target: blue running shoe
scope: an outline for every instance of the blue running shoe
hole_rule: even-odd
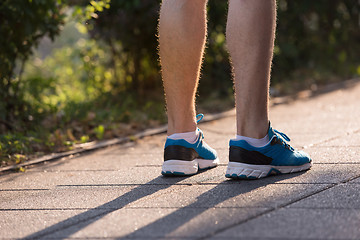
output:
[[[162,174],[166,176],[181,175],[191,175],[195,174],[200,170],[216,167],[219,163],[216,151],[207,145],[204,141],[204,136],[201,130],[198,128],[199,134],[198,138],[195,143],[190,143],[185,140],[181,139],[173,140],[175,139],[167,139],[165,144],[164,155],[164,162],[162,166]],[[199,114],[200,118],[197,122],[198,122],[203,118],[203,114]]]
[[[258,148],[252,146],[243,140],[230,140],[229,161],[226,173],[226,178],[245,179],[256,179],[266,177],[270,175],[290,173],[308,170],[312,165],[312,161],[307,153],[296,150],[289,145],[290,138],[284,134],[274,129],[269,125],[268,135],[270,140],[266,146]]]

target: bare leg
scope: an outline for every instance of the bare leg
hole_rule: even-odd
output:
[[[233,66],[234,81],[236,96],[237,126],[237,134],[243,136],[254,138],[262,138],[267,134],[269,118],[268,113],[269,88],[271,63],[273,51],[276,21],[276,4],[275,0],[230,0],[227,27],[227,43]]]
[[[196,127],[195,95],[198,83],[200,70],[206,37],[206,6],[207,0],[165,0],[162,4],[160,14],[159,31],[160,57],[162,69],[162,74],[166,97],[168,120],[168,135],[185,132],[195,131]]]

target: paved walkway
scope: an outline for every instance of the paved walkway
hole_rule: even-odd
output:
[[[313,168],[308,172],[270,177],[265,179],[249,181],[241,180],[227,180],[224,176],[227,162],[228,142],[235,132],[235,120],[233,116],[199,125],[205,133],[205,140],[217,150],[221,159],[221,166],[190,177],[166,178],[160,176],[164,135],[149,137],[138,141],[112,147],[81,156],[56,161],[30,168],[26,173],[13,173],[0,176],[0,238],[23,238],[64,239],[78,238],[193,239],[360,239],[360,83],[358,81],[340,89],[284,104],[276,105],[271,108],[272,125],[292,137],[292,145],[305,150],[312,156],[314,163]]]

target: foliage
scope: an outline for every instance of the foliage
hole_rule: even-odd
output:
[[[160,1],[146,0],[141,1],[111,1],[111,8],[107,9],[100,13],[97,19],[92,19],[88,25],[90,36],[95,39],[103,41],[108,46],[112,61],[108,64],[114,71],[115,77],[118,81],[116,88],[130,90],[138,94],[143,95],[151,90],[160,93],[161,87],[157,57],[157,41],[156,37],[157,21]],[[120,68],[124,73],[119,72]]]
[[[208,38],[207,47],[204,60],[201,84],[199,86],[199,95],[203,97],[198,101],[203,105],[211,99],[226,99],[230,98],[231,106],[233,106],[233,84],[231,78],[231,69],[229,61],[229,55],[226,48],[225,34],[226,24],[227,1],[208,1]],[[215,107],[214,111],[222,111],[221,107],[219,108]],[[211,107],[206,109],[211,109],[215,106]],[[212,90],[217,89],[217,92]]]
[[[315,1],[302,1],[278,0],[277,30],[272,72],[272,85],[282,94],[288,94],[294,91],[316,85],[320,85],[331,81],[342,80],[354,77],[360,76],[360,44],[360,27],[359,23],[360,15],[360,4],[355,1],[335,0],[330,3],[325,0]],[[204,63],[203,79],[204,83],[199,86],[200,95],[207,98],[214,94],[218,97],[225,96],[231,93],[230,69],[227,58],[224,35],[225,31],[227,1],[209,1],[209,20],[208,24],[209,36],[207,51]],[[215,93],[212,89],[218,89]]]
[[[5,0],[0,3],[0,37],[0,46],[0,94],[1,98],[0,105],[0,122],[4,124],[7,128],[19,130],[19,126],[15,126],[13,122],[19,119],[18,124],[28,121],[27,112],[33,107],[23,100],[23,95],[26,90],[22,88],[23,84],[21,80],[21,75],[23,68],[23,64],[31,54],[32,50],[43,36],[48,35],[52,40],[59,33],[61,25],[63,24],[64,16],[61,10],[62,6],[61,1],[43,0]],[[16,67],[19,62],[20,68],[15,75]]]
[[[344,79],[360,75],[359,40],[359,18],[360,6],[356,1],[335,0],[328,4],[326,0],[316,1],[300,1],[278,0],[278,25],[272,75],[273,87],[282,88],[292,82],[295,90],[337,79]],[[120,62],[125,71],[125,75],[117,74],[121,86],[132,91],[147,92],[154,88],[159,94],[161,89],[158,71],[156,31],[159,6],[159,1],[145,0],[147,1],[113,1],[110,8],[99,14],[98,18],[89,22],[90,33],[93,38],[104,41],[110,48],[113,61],[110,65],[115,69],[119,69],[116,62]],[[232,95],[232,84],[228,56],[225,44],[225,34],[227,1],[209,1],[208,8],[209,17],[207,49],[203,67],[202,82],[199,87],[199,93],[206,102],[208,98],[226,98]],[[125,57],[126,61],[117,60]]]
[[[5,0],[0,3],[0,34],[5,37],[0,38],[0,146],[0,159],[18,163],[27,159],[30,154],[71,149],[78,143],[127,135],[145,127],[157,125],[165,121],[162,87],[157,52],[157,22],[160,0],[135,0],[131,1],[119,0],[68,0],[64,1],[34,0]],[[360,75],[360,39],[359,22],[360,6],[356,1],[334,0],[330,4],[327,0],[309,1],[278,0],[278,21],[272,73],[272,86],[281,92],[289,93],[289,89],[307,88],[311,85]],[[232,83],[225,39],[227,1],[210,0],[208,6],[208,39],[201,80],[199,87],[199,107],[208,111],[220,111],[232,105]],[[24,69],[23,64],[29,58],[40,39],[45,40],[44,36],[54,38],[64,26],[64,35],[71,35],[72,41],[63,41],[61,35],[50,54],[38,51]]]
[[[83,3],[77,1],[71,2],[73,1],[69,1],[69,5],[73,6],[74,8],[73,16],[76,17],[79,22],[85,22],[90,19],[94,18],[94,19],[98,18],[98,14],[96,13],[104,11],[104,9],[109,9],[110,7],[110,0],[100,0],[94,1],[96,0],[90,0],[88,5],[88,1],[82,1]]]
[[[360,27],[359,23],[360,13],[360,4],[355,1],[338,0],[334,0],[330,2],[324,0],[318,1],[302,1],[278,0],[278,20],[276,44],[273,71],[273,79],[274,83],[282,83],[291,80],[303,80],[303,87],[312,84],[322,84],[324,80],[328,82],[332,78],[339,78],[344,79],[354,77],[360,75],[360,44]]]

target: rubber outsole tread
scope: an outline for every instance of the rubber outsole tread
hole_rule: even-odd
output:
[[[211,166],[204,168],[198,168],[198,172],[197,172],[193,174],[185,174],[184,172],[180,172],[162,171],[161,174],[165,176],[191,176],[196,174],[200,172],[201,171],[203,171],[211,169],[217,167],[217,165],[213,166]]]
[[[260,173],[258,177],[252,176],[250,175],[256,170],[252,170],[249,174],[242,174],[245,172],[249,170],[250,169],[243,169],[239,171],[239,174],[234,173],[230,174],[225,174],[226,179],[227,178],[236,179],[242,179],[251,180],[258,179],[266,177],[273,175],[280,175],[299,172],[308,170],[311,168],[302,167],[304,168],[294,169],[293,169],[287,172],[282,172],[279,170],[275,168],[271,168],[268,172],[269,173],[263,174],[266,172]]]
[[[182,172],[175,172],[165,171],[167,172],[162,171],[161,174],[165,176],[186,176],[190,174],[186,174]]]

